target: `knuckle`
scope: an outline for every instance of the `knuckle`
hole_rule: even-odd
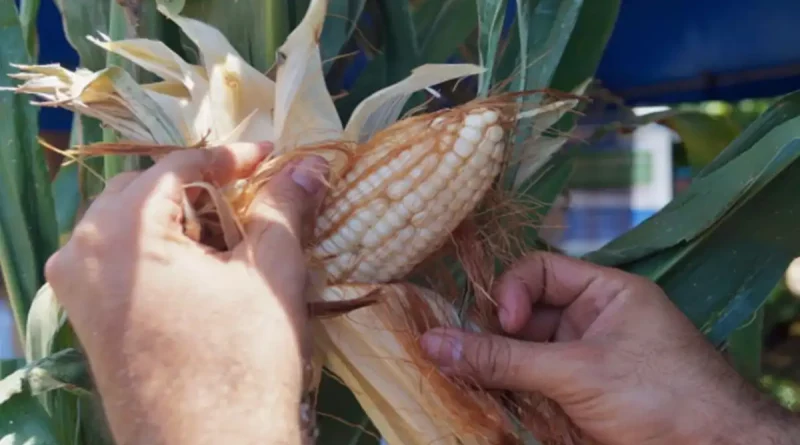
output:
[[[97,233],[92,227],[88,227],[86,224],[81,224],[74,229],[65,247],[76,250],[80,253],[91,252],[96,250],[101,246],[97,239]]]
[[[60,282],[65,273],[64,268],[65,264],[63,250],[58,250],[48,258],[45,264],[44,271],[45,278],[50,284]]]
[[[478,370],[484,379],[493,382],[498,382],[506,380],[513,376],[513,367],[511,361],[511,348],[509,342],[502,338],[493,338],[485,337],[478,341],[476,345],[475,360]]]
[[[657,293],[662,292],[661,287],[651,280],[642,276],[632,274],[628,274],[630,284],[638,289],[645,291]]]
[[[623,299],[623,302],[627,304],[643,304],[652,303],[662,298],[666,298],[666,295],[661,287],[653,281],[638,275],[629,274],[625,278],[624,288],[626,291],[620,293],[619,298]]]
[[[88,221],[84,221],[75,228],[67,244],[70,248],[78,251],[83,255],[102,251],[105,243],[103,241],[103,236],[97,226]]]

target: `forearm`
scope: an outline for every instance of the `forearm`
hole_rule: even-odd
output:
[[[758,392],[754,389],[748,387],[746,401],[739,405],[735,406],[732,415],[726,419],[721,419],[717,422],[718,428],[709,427],[708,430],[715,432],[705,440],[697,443],[700,445],[749,445],[753,444],[776,445],[800,445],[800,416],[785,409],[767,396]]]
[[[755,417],[756,423],[756,434],[753,435],[753,441],[748,443],[762,443],[766,445],[800,445],[800,415],[797,413],[793,413],[783,408],[776,403],[770,400],[765,400],[761,405]]]
[[[299,406],[291,400],[286,399],[269,402],[266,397],[259,399],[248,397],[227,397],[227,403],[218,403],[213,407],[207,405],[203,411],[199,409],[205,399],[217,399],[219,390],[203,394],[203,390],[196,390],[190,394],[180,393],[146,404],[132,404],[115,409],[109,404],[104,404],[116,442],[121,445],[170,445],[174,444],[199,445],[228,442],[246,445],[268,443],[284,445],[299,445],[303,442],[298,420]]]
[[[244,349],[231,346],[231,354],[226,357],[206,357],[207,351],[201,344],[189,354],[171,353],[138,354],[112,369],[103,369],[111,360],[98,363],[97,382],[107,416],[117,443],[121,445],[200,445],[230,442],[244,445],[270,443],[281,445],[298,445],[302,443],[300,423],[300,402],[302,386],[301,360],[294,348],[284,352],[286,342],[274,343],[264,340],[260,346]],[[264,349],[272,349],[267,356]]]

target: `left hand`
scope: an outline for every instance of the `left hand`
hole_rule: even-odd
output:
[[[268,154],[270,145],[240,144],[228,147],[179,151],[169,155],[145,172],[122,174],[112,179],[75,229],[68,243],[48,261],[45,274],[85,350],[114,435],[119,443],[215,443],[222,437],[233,443],[299,443],[299,414],[305,347],[307,269],[302,247],[303,227],[313,220],[325,191],[320,179],[327,165],[318,158],[310,158],[279,173],[260,192],[252,207],[245,242],[229,253],[220,253],[197,243],[183,234],[183,193],[185,184],[204,180],[219,186],[249,175]]]

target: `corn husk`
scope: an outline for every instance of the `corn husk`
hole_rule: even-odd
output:
[[[458,383],[440,374],[424,357],[418,343],[418,336],[429,328],[457,324],[457,314],[451,304],[430,290],[406,284],[378,285],[360,285],[328,286],[320,297],[325,301],[351,300],[373,292],[381,292],[380,303],[351,312],[345,316],[325,320],[317,324],[315,334],[318,347],[323,350],[328,368],[350,388],[382,435],[391,444],[500,444],[509,439],[511,426],[505,409],[500,402],[485,392],[471,389],[464,383]]]

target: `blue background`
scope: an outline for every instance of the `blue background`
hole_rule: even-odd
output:
[[[625,98],[630,105],[645,104],[662,104],[686,101],[717,99],[729,100],[782,94],[800,88],[800,0],[622,0],[619,17],[597,75],[598,79],[613,92]],[[59,13],[52,0],[42,0],[38,26],[41,42],[40,63],[58,62],[69,68],[75,68],[78,58],[65,38]],[[70,129],[71,118],[68,111],[43,109],[42,127],[46,129]]]

